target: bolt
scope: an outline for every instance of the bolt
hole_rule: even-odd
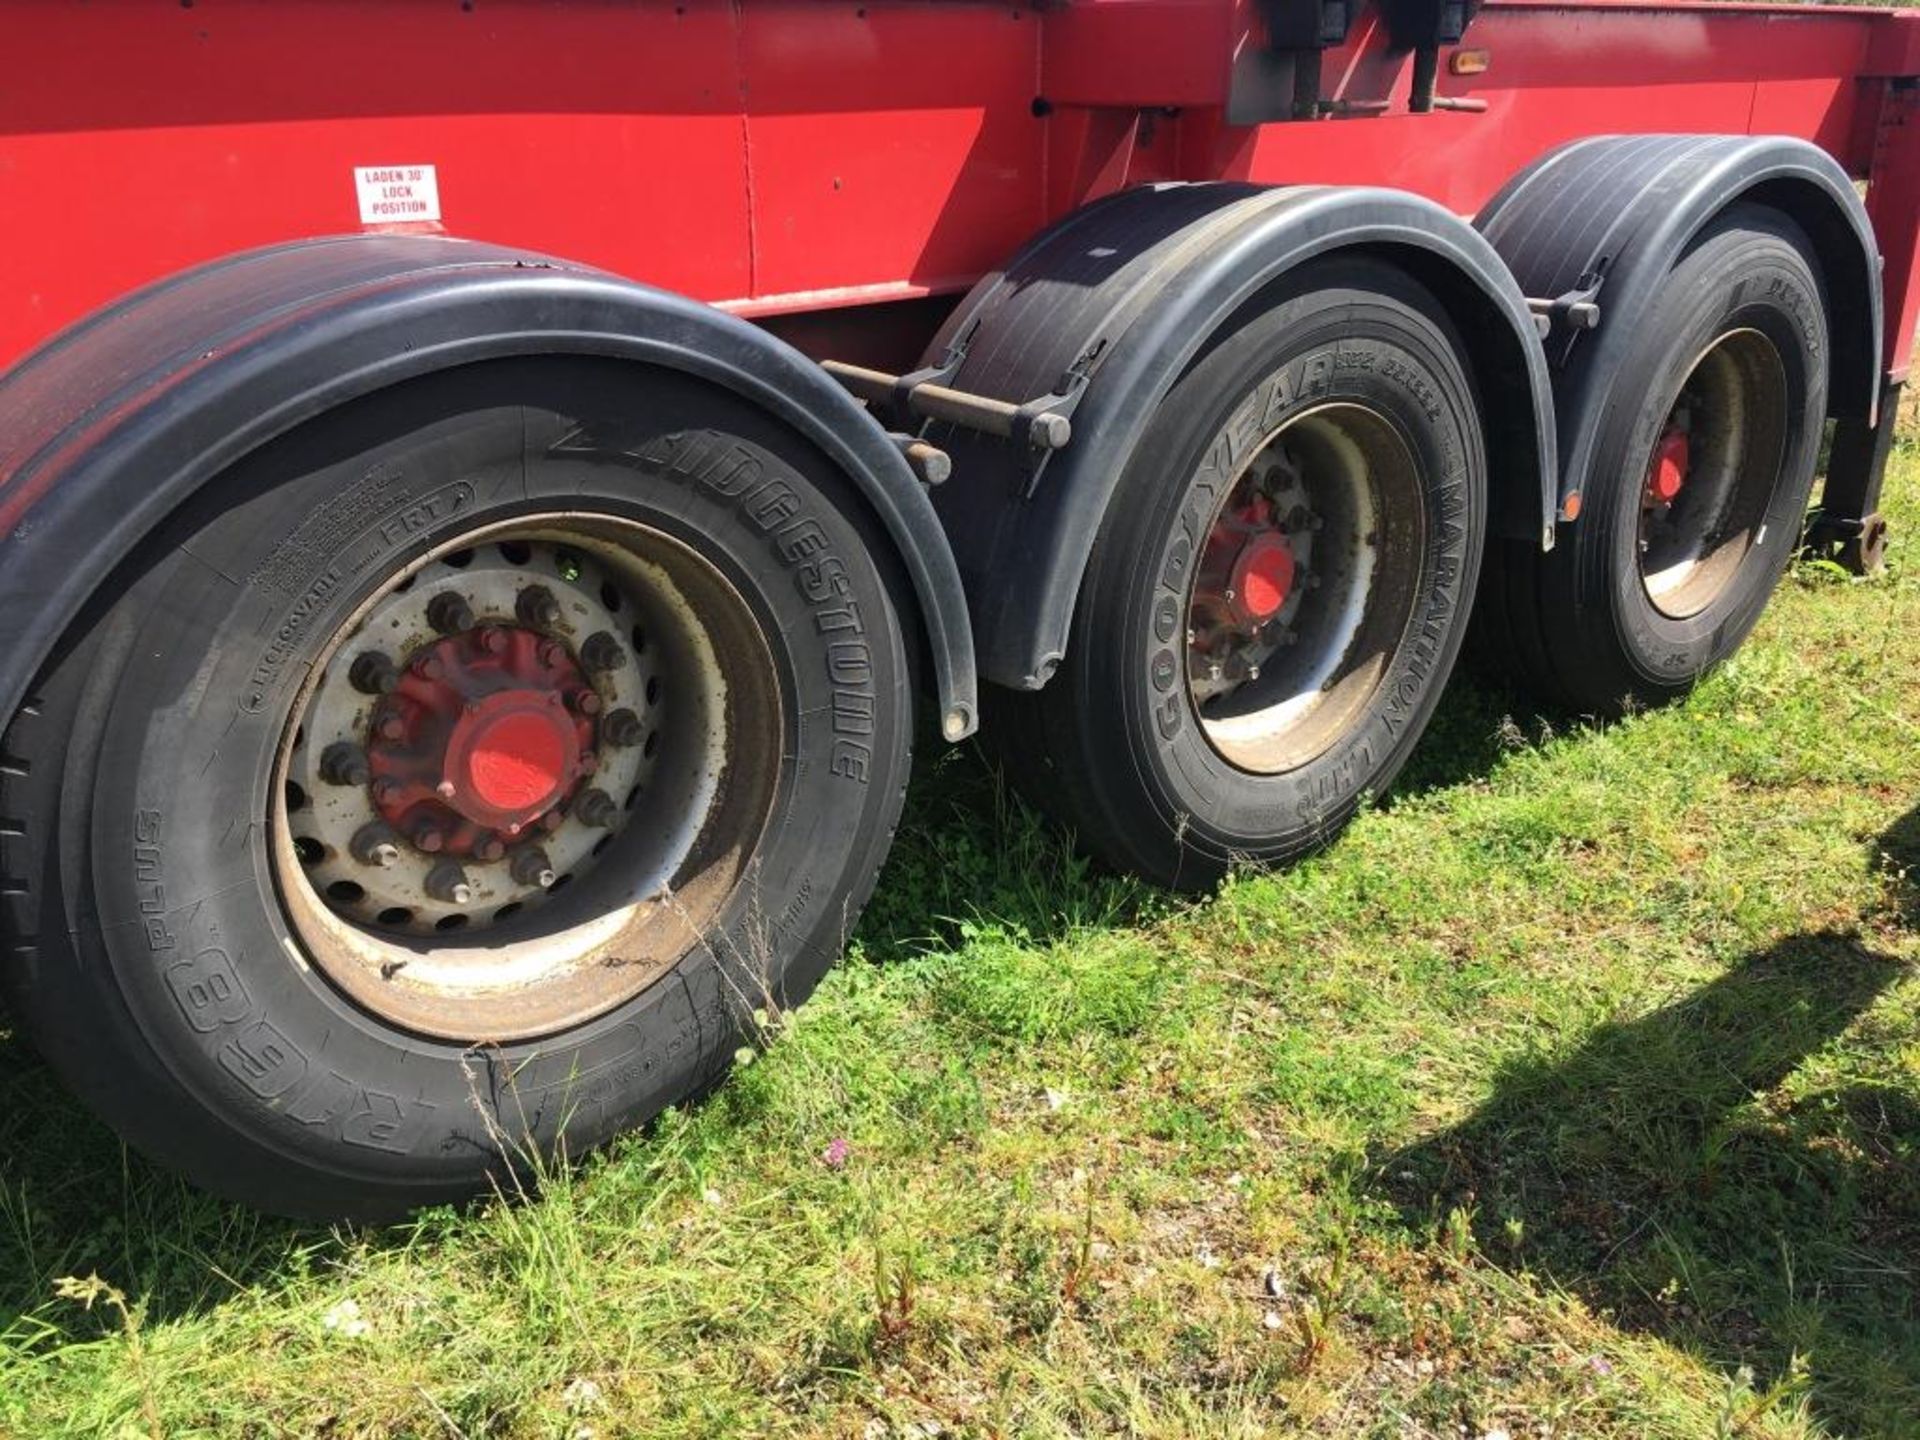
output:
[[[602,673],[618,670],[626,664],[627,658],[625,651],[616,637],[609,632],[599,631],[588,637],[581,647],[581,659],[586,668],[593,673]]]
[[[391,742],[403,741],[407,736],[408,727],[406,718],[400,709],[393,707],[383,707],[376,716],[373,723],[374,732],[379,739]]]
[[[523,624],[531,628],[548,628],[559,624],[562,618],[561,606],[550,590],[543,586],[532,586],[521,591],[516,601],[516,614]],[[542,655],[543,661],[546,655],[543,649]]]
[[[443,799],[452,800],[457,794],[457,789],[452,779],[444,779],[435,786],[437,794]]]
[[[1236,593],[1234,589],[1230,587],[1224,591],[1224,597],[1226,601],[1231,602],[1236,598]]]
[[[1221,680],[1223,671],[1222,666],[1218,663],[1210,663],[1208,667],[1208,678],[1213,681]]]
[[[644,727],[638,716],[630,709],[622,708],[609,713],[601,723],[601,736],[611,745],[624,748],[639,744],[644,734]]]
[[[444,675],[444,668],[438,657],[429,652],[421,654],[412,663],[411,669],[421,678],[436,681]]]
[[[486,833],[478,837],[474,844],[473,851],[476,858],[485,863],[493,863],[502,859],[505,853],[505,842],[496,834]]]
[[[566,661],[567,655],[566,649],[560,642],[549,639],[541,642],[536,653],[541,664],[548,669],[558,668]]]
[[[478,632],[477,641],[480,650],[485,654],[497,657],[505,653],[510,645],[510,638],[506,632],[497,626],[485,626]]]
[[[471,607],[463,596],[451,591],[438,594],[429,603],[426,610],[427,619],[432,628],[444,635],[456,634],[472,628],[474,624],[474,615]]]
[[[1308,590],[1318,590],[1321,586],[1321,578],[1318,574],[1310,573],[1305,578],[1305,585]]]
[[[565,822],[565,816],[557,809],[547,811],[540,817],[536,823],[540,829],[548,833],[552,833],[561,829]]]
[[[1249,665],[1247,672],[1247,677],[1250,681],[1259,679],[1261,671],[1259,665]]]
[[[592,775],[596,773],[599,767],[598,755],[592,751],[584,751],[579,754],[576,763],[576,769],[583,775]]]
[[[617,808],[611,796],[604,791],[596,787],[583,790],[573,804],[573,812],[584,824],[597,828],[611,827],[617,812]]]
[[[433,899],[445,904],[464,906],[472,901],[472,888],[463,869],[456,860],[444,860],[432,867],[425,880],[426,893]]]
[[[359,692],[371,695],[382,695],[394,691],[399,679],[399,674],[391,659],[384,652],[368,651],[356,656],[349,669],[349,683]]]
[[[440,827],[430,821],[425,821],[416,825],[412,832],[412,842],[417,849],[430,854],[439,852],[445,847],[446,837]]]
[[[602,697],[594,690],[582,687],[569,693],[567,699],[572,708],[582,715],[591,716],[599,714],[603,707]]]
[[[510,876],[517,885],[545,889],[551,887],[557,877],[546,852],[540,846],[532,846],[515,852],[510,867]]]
[[[331,785],[358,787],[367,785],[372,775],[365,754],[358,746],[346,741],[330,744],[323,752],[318,767],[322,778]]]
[[[372,786],[372,795],[377,804],[387,804],[397,799],[401,788],[397,782],[389,778],[383,777],[375,780]]]
[[[355,859],[361,863],[381,868],[389,867],[398,861],[401,854],[396,833],[383,822],[374,821],[362,826],[351,839],[349,848]]]

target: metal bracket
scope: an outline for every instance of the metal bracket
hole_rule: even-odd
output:
[[[1107,345],[1100,340],[1070,366],[1050,393],[1019,405],[950,387],[961,366],[978,321],[949,348],[939,365],[898,376],[833,360],[822,362],[827,373],[857,397],[888,414],[896,429],[923,438],[929,422],[942,422],[1015,443],[1025,456],[1026,494],[1031,496],[1050,457],[1072,439],[1071,416],[1082,398],[1093,369]]]
[[[1546,340],[1556,328],[1568,332],[1591,330],[1599,327],[1601,311],[1597,301],[1600,282],[1596,279],[1589,287],[1568,292],[1554,299],[1529,298],[1527,302],[1541,339]]]

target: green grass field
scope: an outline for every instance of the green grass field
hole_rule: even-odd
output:
[[[1920,1434],[1920,975],[1920,629],[1920,575],[1909,538],[1872,581],[1802,565],[1749,646],[1683,705],[1598,730],[1459,681],[1398,793],[1320,858],[1188,906],[1093,871],[1004,793],[974,750],[928,755],[890,871],[841,968],[801,1014],[768,1017],[765,1049],[713,1098],[514,1198],[372,1234],[304,1230],[215,1204],[121,1150],[16,1043],[0,1037],[0,1434],[179,1436],[1059,1435],[1758,1436]],[[1898,535],[1920,536],[1920,446],[1903,446],[1888,491]]]

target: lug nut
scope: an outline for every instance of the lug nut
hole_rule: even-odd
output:
[[[585,824],[597,828],[606,828],[611,826],[617,814],[617,808],[611,796],[601,789],[595,787],[584,790],[573,803],[573,814]]]
[[[350,666],[348,678],[352,687],[363,694],[380,695],[392,692],[398,684],[399,673],[392,660],[384,653],[377,651],[366,651],[357,656]]]
[[[474,856],[484,863],[495,863],[504,857],[506,847],[503,840],[496,834],[483,834],[474,842]]]
[[[323,752],[319,764],[320,776],[331,785],[357,787],[366,786],[372,777],[366,755],[358,746],[346,741],[330,744]]]
[[[616,637],[609,632],[599,631],[588,637],[581,647],[581,659],[588,671],[594,673],[603,673],[618,670],[626,664],[627,658],[625,651]]]
[[[567,655],[566,648],[560,642],[550,639],[541,642],[537,650],[537,656],[541,664],[548,669],[556,669],[566,662]]]
[[[444,675],[444,668],[438,657],[429,652],[420,655],[412,663],[411,669],[421,678],[436,681]]]
[[[426,615],[429,623],[435,630],[444,635],[456,634],[471,629],[474,624],[474,615],[471,607],[463,596],[453,592],[443,592],[433,598],[427,606]]]
[[[429,821],[416,825],[412,832],[412,842],[416,848],[426,853],[437,853],[445,847],[446,837],[440,827]]]
[[[374,732],[379,739],[390,742],[397,742],[406,739],[408,729],[406,717],[399,708],[389,705],[377,712],[373,724]]]
[[[382,822],[375,821],[362,826],[350,840],[350,850],[355,859],[363,864],[384,868],[391,866],[399,860],[401,853],[397,836],[391,828]]]
[[[532,586],[520,592],[516,602],[516,613],[521,622],[531,628],[548,628],[558,625],[562,618],[562,611],[559,603],[550,590],[543,586]]]
[[[478,646],[484,654],[495,656],[503,655],[510,646],[510,638],[506,632],[497,626],[486,626],[479,630],[477,637]]]
[[[471,902],[473,895],[471,886],[463,869],[455,860],[445,860],[432,867],[425,880],[425,889],[430,898],[446,904],[463,906]]]
[[[601,724],[601,733],[608,743],[618,747],[629,747],[639,744],[644,735],[644,727],[638,716],[630,709],[622,708],[609,713]]]
[[[550,888],[557,877],[546,852],[540,846],[533,846],[516,852],[510,866],[510,876],[516,884],[527,887]]]
[[[372,785],[372,794],[375,802],[384,805],[392,802],[399,796],[401,789],[399,783],[385,776],[375,780]]]
[[[604,706],[603,698],[595,691],[588,688],[581,688],[570,692],[567,698],[570,705],[576,712],[584,716],[593,716],[599,714]]]
[[[536,823],[538,828],[548,833],[553,833],[562,828],[565,822],[564,816],[560,810],[554,809],[547,812],[540,816]]]
[[[584,751],[579,754],[576,763],[577,770],[584,775],[591,775],[597,773],[599,766],[598,756],[592,751]]]

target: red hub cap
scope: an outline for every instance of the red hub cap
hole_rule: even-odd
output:
[[[1683,488],[1690,465],[1690,440],[1685,432],[1673,426],[1664,433],[1655,449],[1647,481],[1647,496],[1650,501],[1660,504],[1672,504]]]
[[[564,645],[528,630],[484,627],[438,641],[414,654],[395,689],[375,707],[368,753],[375,804],[385,819],[420,848],[431,852],[492,858],[487,853],[548,816],[595,767],[595,721],[601,701]]]
[[[1272,504],[1265,496],[1255,495],[1245,504],[1224,513],[1208,535],[1195,590],[1196,603],[1215,617],[1215,621],[1239,629],[1257,629],[1273,619],[1286,605],[1295,583],[1296,560],[1287,536],[1275,517]]]

